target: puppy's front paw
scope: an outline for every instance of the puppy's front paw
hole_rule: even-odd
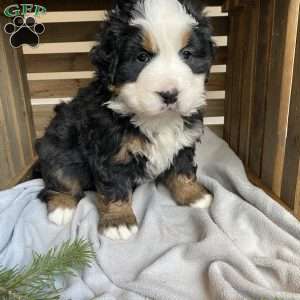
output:
[[[49,212],[48,217],[49,220],[57,225],[65,225],[69,223],[72,219],[75,209],[73,208],[67,208],[59,207],[57,208],[51,212]]]
[[[190,207],[201,208],[206,208],[210,207],[211,203],[213,199],[213,196],[210,194],[205,194],[199,199],[198,199],[192,203],[191,202]]]
[[[137,233],[138,229],[137,225],[118,225],[120,226],[104,228],[102,230],[102,234],[108,238],[114,240],[126,240],[130,238],[133,235]]]

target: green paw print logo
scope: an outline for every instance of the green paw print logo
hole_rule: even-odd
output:
[[[5,16],[13,18],[12,22],[7,23],[4,27],[4,32],[10,35],[10,43],[13,48],[17,48],[24,44],[31,45],[29,46],[36,47],[39,43],[39,37],[45,30],[45,26],[41,23],[36,22],[35,16],[36,17],[42,14],[46,13],[46,9],[42,6],[30,4],[23,4],[19,5],[17,4],[8,6],[4,11]],[[34,16],[25,17],[29,13]]]

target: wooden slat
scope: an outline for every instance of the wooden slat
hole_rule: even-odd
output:
[[[299,211],[300,201],[298,194],[296,199],[296,191],[300,182],[299,173],[300,149],[300,83],[299,85],[300,79],[300,24],[298,27],[297,41],[295,63],[293,78],[293,82],[291,96],[288,125],[284,165],[283,175],[282,190],[281,195],[284,200],[288,203],[290,207],[296,206]]]
[[[15,172],[14,167],[12,161],[12,154],[10,149],[10,145],[8,139],[8,134],[4,112],[3,110],[1,96],[0,97],[0,167],[1,171],[0,182],[0,190],[6,183],[7,178],[11,178],[14,176]]]
[[[99,22],[105,20],[107,11],[103,10],[90,10],[88,11],[63,11],[49,12],[49,11],[45,14],[38,17],[39,22],[44,24],[51,23],[55,23],[60,22],[58,23],[79,22],[90,22],[97,21]],[[225,17],[229,15],[227,13],[223,13],[221,7],[209,6],[204,9],[205,15],[210,18],[213,17]],[[29,13],[28,16],[34,16],[34,13]]]
[[[292,214],[294,214],[294,212],[286,203],[282,201],[283,200],[276,195],[275,195],[273,191],[263,184],[262,183],[260,179],[249,170],[246,170],[249,181],[250,181],[255,185],[260,188],[273,199],[286,209],[286,210]]]
[[[229,21],[228,17],[224,17],[225,16],[221,17],[214,17],[210,18],[210,20],[213,30],[213,35],[217,36],[228,35],[229,27]]]
[[[53,110],[55,106],[54,104],[45,104],[43,105],[33,105],[33,109],[34,121],[37,135],[40,136],[42,135],[45,129],[54,115],[54,111]],[[221,99],[217,100],[207,100],[207,106],[205,110],[206,111],[204,115],[206,118],[214,117],[223,116],[224,106],[224,100]],[[209,125],[218,136],[223,136],[223,125]]]
[[[207,117],[215,117],[224,116],[224,99],[216,99],[214,100],[207,100],[207,104],[204,110],[204,116]]]
[[[92,71],[76,71],[74,72],[51,72],[43,73],[45,72],[39,73],[28,73],[26,78],[30,81],[37,80],[55,80],[60,79],[64,80],[67,79],[87,79],[94,78],[96,72]],[[211,73],[226,73],[226,66],[224,65],[213,65],[211,69]]]
[[[58,19],[58,23],[50,23],[45,25],[45,31],[40,37],[40,42],[43,43],[66,42],[71,42],[90,41],[95,40],[96,34],[101,30],[103,26],[103,22],[75,22],[65,23],[61,24]],[[228,17],[214,17],[210,19],[212,26],[213,30],[213,34],[217,36],[228,35]]]
[[[61,54],[45,54],[29,55],[25,55],[26,68],[28,73],[57,72],[83,71],[90,71],[94,69],[90,61],[88,53],[65,53]],[[215,65],[223,65],[227,63],[227,47],[219,47],[216,52],[216,56],[214,62]]]
[[[294,207],[294,211],[296,216],[300,219],[300,161],[299,159],[298,170],[297,180],[296,187],[295,200]]]
[[[14,129],[18,134],[19,144],[22,155],[18,159],[22,160],[26,166],[32,160],[33,156],[33,143],[34,137],[32,125],[31,120],[31,107],[28,105],[30,100],[28,88],[24,71],[20,69],[22,67],[21,58],[21,52],[17,50],[12,51],[10,44],[6,44],[6,53],[9,70],[9,77],[11,81],[15,83],[12,88],[13,97],[9,100],[10,104],[8,109],[12,111],[14,116],[12,117],[15,121],[14,125]]]
[[[260,1],[260,14],[259,37],[257,49],[257,57],[256,64],[257,68],[256,73],[256,79],[254,99],[253,110],[253,120],[251,130],[249,165],[251,170],[256,176],[260,177],[261,171],[261,167],[264,135],[265,113],[267,90],[268,90],[269,64],[265,62],[269,62],[271,42],[272,27],[274,15],[274,10],[275,0],[268,1]]]
[[[22,151],[21,134],[19,126],[16,112],[15,103],[15,97],[19,95],[19,87],[12,86],[13,79],[16,74],[16,70],[12,70],[14,76],[10,73],[14,63],[10,47],[7,40],[2,30],[0,33],[0,70],[1,68],[0,77],[0,99],[2,108],[1,109],[3,113],[1,122],[6,129],[2,134],[6,133],[7,134],[4,138],[7,142],[6,150],[11,153],[7,156],[11,158],[10,163],[12,167],[13,172],[13,176],[23,168],[25,163],[24,153]],[[4,18],[0,17],[0,25],[4,24]],[[7,177],[2,179],[7,180]]]
[[[100,10],[111,9],[113,5],[114,0],[94,0],[76,1],[70,0],[58,1],[48,0],[44,0],[38,4],[45,6],[48,11],[71,11]],[[204,0],[203,3],[210,6],[222,6],[224,1],[222,0]],[[2,0],[0,6],[1,12],[9,5],[17,3],[13,0]],[[199,0],[194,0],[195,4]]]
[[[87,86],[90,81],[89,79],[71,79],[69,80],[43,80],[29,81],[29,84],[31,93],[31,97],[33,98],[70,97],[75,96],[79,88]],[[221,91],[225,89],[225,73],[214,73],[210,75],[209,82],[207,86],[208,91]]]
[[[34,156],[32,160],[27,164],[25,168],[20,171],[22,172],[17,173],[15,176],[11,178],[2,185],[2,189],[7,189],[11,188],[20,183],[32,179],[32,174],[34,166],[37,162],[38,161],[38,157],[36,156]]]
[[[30,89],[32,98],[63,97],[71,97],[77,94],[79,88],[87,86],[90,81],[89,79],[76,79],[72,80],[50,80],[34,81],[30,81],[29,84]]]
[[[221,138],[223,138],[224,132],[224,125],[209,125],[208,127],[218,136]]]
[[[226,74],[224,73],[214,73],[210,74],[207,86],[207,90],[210,91],[221,91],[225,90],[225,86]]]
[[[64,53],[62,54],[45,54],[29,55],[25,55],[26,68],[28,73],[53,72],[58,72],[79,71],[86,71],[93,70],[93,66],[90,62],[90,59],[88,53]]]
[[[95,45],[95,41],[86,41],[82,42],[72,42],[50,43],[40,43],[38,47],[33,48],[28,45],[22,45],[23,53],[26,55],[48,54],[63,53],[82,53],[89,52],[94,45]],[[218,47],[223,47],[227,46],[227,36],[214,36],[213,39]]]
[[[43,23],[47,28],[49,22],[50,23],[55,23],[59,22],[63,27],[65,25],[61,23],[78,22],[91,22],[95,21],[99,22],[105,20],[107,12],[108,11],[102,10],[90,10],[88,11],[65,11],[49,12],[49,11],[45,14],[39,16],[38,19],[39,23]],[[35,17],[33,13],[29,13],[30,14],[27,15]]]
[[[222,99],[218,99],[214,100],[207,100],[207,103],[204,114],[205,117],[212,117],[223,116],[224,114],[224,100]],[[52,115],[53,108],[54,108],[56,104],[44,104],[42,105],[33,105],[33,110],[34,118],[36,119],[40,117],[44,118],[45,116],[47,117]]]
[[[247,167],[249,160],[250,132],[252,118],[253,102],[254,84],[256,73],[256,68],[255,64],[257,51],[257,35],[259,23],[259,3],[260,2],[256,1],[254,6],[249,9],[245,11],[244,18],[245,25],[247,29],[248,34],[245,41],[244,56],[244,60],[243,73],[241,74],[243,81],[241,88],[242,90],[240,98],[241,98],[240,115],[239,146],[239,155]]]
[[[234,66],[233,59],[233,55],[231,55],[227,60],[226,89],[226,96],[224,112],[224,128],[223,135],[224,133],[224,138],[230,146],[231,119],[231,106],[232,90],[233,70]],[[231,32],[235,22],[235,18],[230,18],[230,23],[228,41],[227,53],[233,53],[235,48],[235,31]]]
[[[47,127],[50,121],[53,117],[54,116],[54,112],[53,109],[55,105],[36,105],[38,106],[33,106],[33,114],[37,137],[43,136],[45,128]]]
[[[58,80],[63,79],[61,80],[70,79],[89,79],[94,77],[95,73],[94,71],[79,71],[75,72],[59,72],[39,73],[29,73],[27,74],[27,78],[29,81],[34,80]]]
[[[100,22],[71,22],[69,23],[50,23],[45,25],[45,32],[40,35],[40,42],[43,43],[68,42],[72,42],[91,41],[95,40],[96,35],[101,29],[104,23]]]
[[[243,12],[238,12],[239,16],[234,18],[234,22],[230,23],[232,24],[230,33],[235,35],[234,41],[234,45],[231,46],[232,52],[232,57],[230,57],[233,61],[233,66],[231,78],[232,78],[231,87],[231,107],[230,130],[230,144],[233,150],[237,153],[239,153],[240,122],[241,120],[241,101],[242,85],[241,74],[243,73],[245,60],[245,56],[247,48],[247,40],[245,36],[248,32],[247,24],[244,23],[244,19],[247,13]],[[238,31],[234,30],[239,27]]]
[[[31,107],[29,103],[29,93],[26,85],[25,74],[23,68],[23,64],[20,58],[20,52],[11,48],[6,34],[0,30],[0,107],[0,122],[2,127],[0,134],[3,135],[0,140],[6,144],[0,148],[1,151],[7,151],[7,154],[0,154],[8,159],[8,169],[10,173],[6,174],[7,170],[1,170],[0,175],[0,188],[5,187],[12,182],[14,178],[20,174],[32,161],[33,157],[33,141],[34,137],[32,120],[31,115]],[[3,27],[7,19],[0,16],[0,27]]]
[[[43,6],[48,10],[46,11],[70,11],[91,10],[103,10],[112,8],[113,0],[94,0],[76,1],[70,0],[58,1],[48,0],[44,0],[40,2],[37,3]],[[0,4],[0,8],[2,12],[7,6],[12,4],[16,4],[16,2],[20,2],[22,1],[6,0],[2,0]]]
[[[270,59],[270,76],[268,86],[268,91],[266,107],[266,112],[265,131],[263,149],[262,172],[261,176],[263,183],[273,190],[276,195],[280,196],[284,159],[289,108],[291,90],[292,86],[292,80],[294,65],[294,60],[296,43],[299,8],[300,0],[292,1],[280,1],[276,0],[272,39],[272,47]]]
[[[218,65],[219,64],[227,64],[227,56],[228,50],[227,46],[222,46],[224,47],[218,47],[216,50],[216,55],[214,60],[214,64]]]
[[[95,44],[95,41],[88,41],[86,42],[73,42],[51,43],[40,43],[39,46],[34,48],[28,45],[24,45],[22,46],[23,52],[26,56],[26,54],[31,55],[45,54],[68,53],[88,53]]]

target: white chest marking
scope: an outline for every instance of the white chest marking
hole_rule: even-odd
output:
[[[202,134],[202,125],[200,119],[198,124],[191,129],[185,128],[183,119],[180,117],[175,117],[171,115],[167,117],[159,120],[147,121],[139,125],[140,129],[148,138],[150,142],[143,151],[148,160],[146,167],[148,175],[152,178],[154,178],[166,171],[171,165],[175,156],[177,155],[179,151],[185,147],[192,146]],[[135,120],[135,124],[139,121]]]

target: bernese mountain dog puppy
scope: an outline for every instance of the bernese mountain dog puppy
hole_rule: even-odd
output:
[[[183,0],[129,0],[119,2],[108,14],[95,46],[91,52],[92,63],[96,66],[96,76],[88,87],[79,90],[78,94],[71,102],[59,104],[55,109],[56,114],[42,138],[37,141],[36,148],[40,161],[45,187],[38,196],[47,203],[49,220],[57,224],[67,224],[71,219],[76,205],[84,196],[86,190],[96,190],[97,206],[100,215],[99,232],[112,239],[127,239],[138,230],[136,218],[132,208],[132,194],[137,186],[150,180],[162,183],[167,187],[177,204],[199,208],[208,207],[212,199],[211,195],[197,180],[194,159],[195,144],[203,134],[202,110],[205,105],[205,85],[214,54],[214,49],[209,22],[202,12],[197,11]]]

